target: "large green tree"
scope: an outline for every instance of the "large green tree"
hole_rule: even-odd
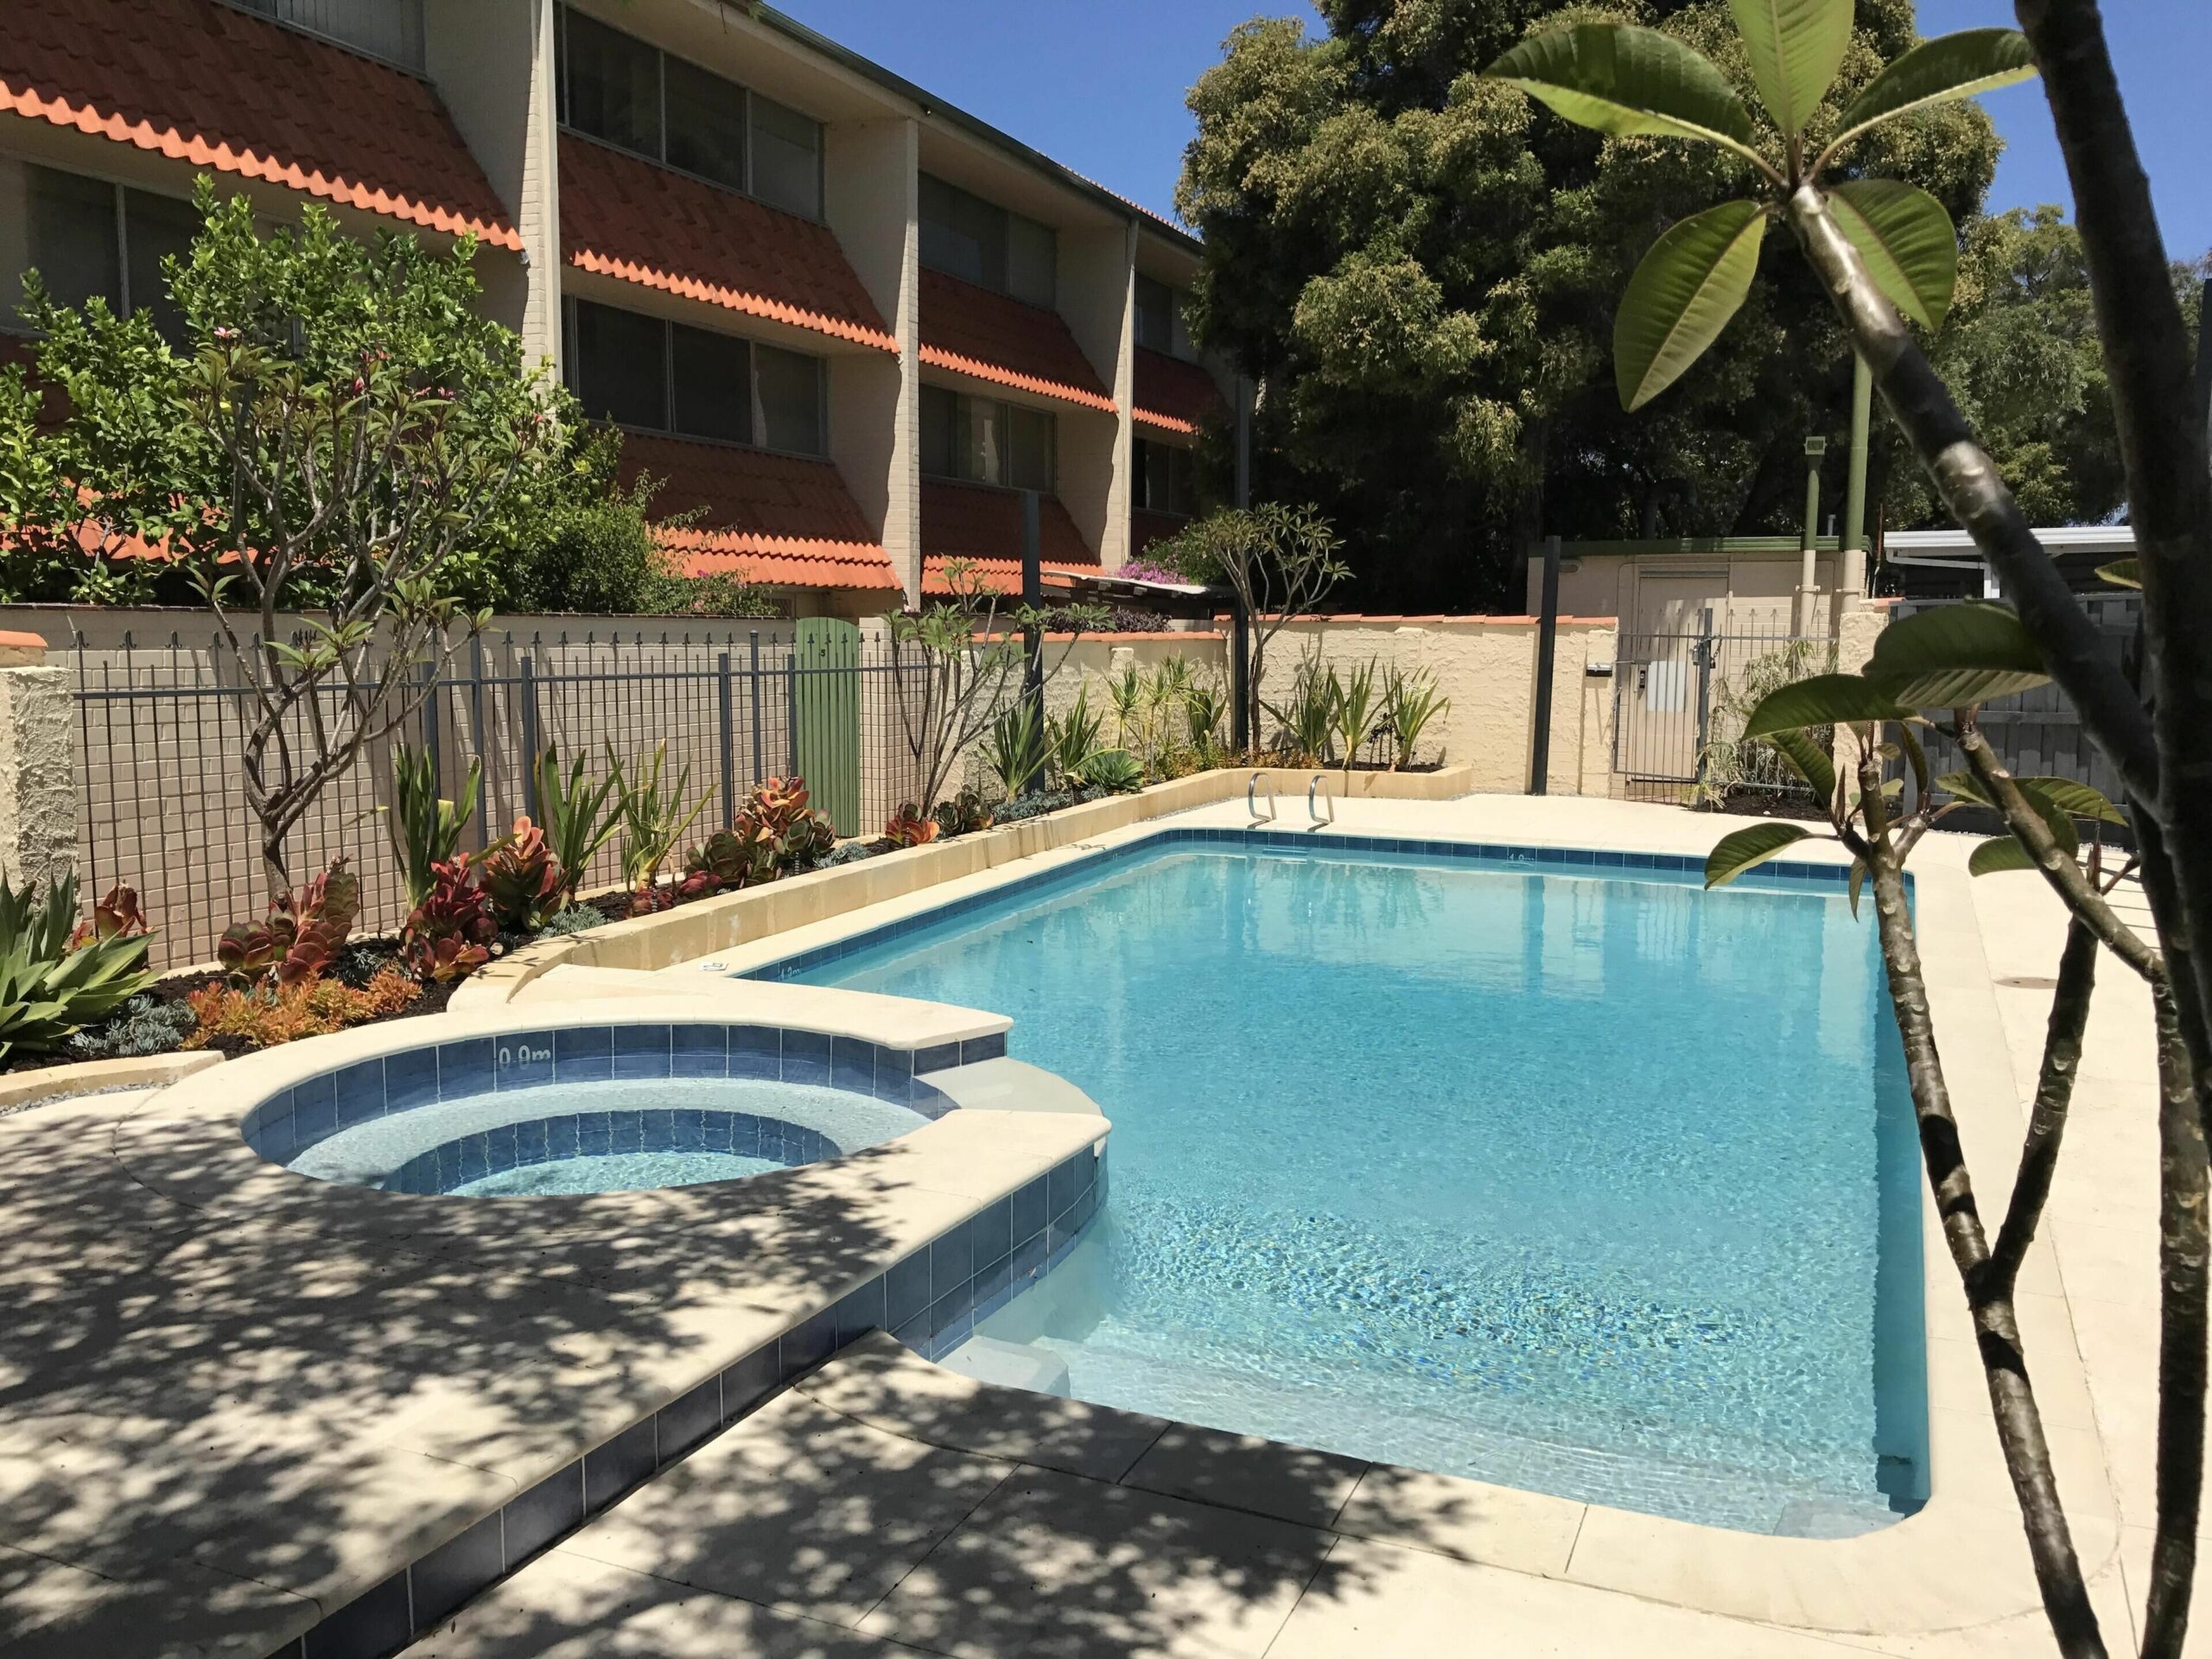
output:
[[[1843,427],[1851,378],[1844,334],[1802,261],[1770,243],[1751,298],[1727,334],[1661,404],[1630,418],[1615,394],[1611,340],[1615,302],[1638,261],[1667,226],[1748,190],[1749,164],[1728,152],[1662,138],[1605,137],[1567,123],[1478,72],[1528,34],[1574,21],[1614,19],[1655,26],[1698,48],[1748,92],[1750,67],[1720,0],[1630,0],[1599,8],[1541,0],[1319,0],[1324,34],[1278,19],[1245,24],[1190,95],[1199,130],[1188,152],[1178,205],[1207,244],[1191,308],[1198,338],[1260,381],[1258,486],[1263,494],[1315,501],[1344,530],[1362,606],[1463,607],[1508,600],[1516,556],[1537,535],[1712,534],[1789,528],[1802,499],[1802,435]],[[1918,183],[1961,219],[1979,210],[2000,147],[1986,115],[1956,104],[1881,129],[1853,152],[1850,170]],[[1826,100],[1838,108],[1916,40],[1912,0],[1859,0],[1843,69]]]

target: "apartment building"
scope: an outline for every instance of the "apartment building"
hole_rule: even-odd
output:
[[[624,428],[626,464],[667,480],[655,511],[696,515],[671,541],[692,571],[730,569],[788,593],[798,614],[871,614],[943,591],[945,563],[968,559],[1007,585],[1018,575],[1022,491],[1037,491],[1045,566],[1109,574],[1193,510],[1191,450],[1199,424],[1223,409],[1223,380],[1192,350],[1179,303],[1199,255],[1189,234],[767,7],[695,0],[7,0],[0,23],[0,329],[13,328],[19,272],[33,265],[58,295],[163,311],[159,260],[190,238],[192,181],[203,172],[276,219],[315,199],[357,232],[400,226],[432,239],[475,234],[487,306],[558,369],[591,415]]]

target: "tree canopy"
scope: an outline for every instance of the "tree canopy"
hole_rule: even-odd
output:
[[[1611,352],[1614,306],[1637,263],[1668,226],[1749,190],[1751,165],[1728,151],[1659,137],[1605,137],[1572,124],[1478,72],[1529,34],[1576,21],[1627,20],[1675,35],[1713,60],[1757,106],[1747,57],[1722,0],[1630,0],[1598,8],[1540,0],[1319,0],[1324,34],[1281,19],[1244,24],[1190,95],[1199,130],[1187,153],[1178,207],[1207,243],[1191,308],[1198,340],[1260,382],[1255,490],[1263,496],[1313,500],[1344,529],[1361,607],[1467,607],[1506,598],[1517,553],[1535,537],[1738,533],[1792,528],[1802,501],[1803,436],[1844,431],[1852,372],[1845,334],[1801,259],[1770,238],[1750,299],[1722,339],[1660,400],[1630,416],[1616,395]],[[1986,114],[1959,103],[1896,122],[1859,142],[1840,172],[1904,180],[1927,190],[1962,222],[1980,210],[2000,147]],[[1815,139],[1833,133],[1843,105],[1916,40],[1912,0],[1859,0],[1840,75],[1808,123]]]

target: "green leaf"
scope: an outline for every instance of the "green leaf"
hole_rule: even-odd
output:
[[[2142,584],[2140,560],[2131,556],[2099,567],[2096,573],[2101,579],[2113,585],[2140,590]]]
[[[1590,23],[1532,36],[1501,56],[1484,72],[1486,77],[1508,80],[1569,120],[1610,134],[1681,136],[1713,142],[1758,158],[1750,143],[1753,129],[1748,111],[1719,71],[1694,49],[1655,30],[1620,24]]]
[[[1979,601],[1933,607],[1888,626],[1878,638],[1865,675],[1899,703],[1913,709],[1964,707],[2031,688],[2049,680],[2037,650],[2010,607]]]
[[[1936,787],[1957,798],[1994,810],[1995,804],[1983,789],[1979,780],[1971,772],[1961,770],[1944,774],[1936,780]]]
[[[1853,917],[1856,920],[1859,912],[1859,903],[1866,880],[1869,873],[1865,860],[1854,856],[1848,876],[1847,895]]]
[[[1852,0],[1730,0],[1731,9],[1748,50],[1754,82],[1775,124],[1788,137],[1798,134],[1834,80],[1851,40],[1853,16]]]
[[[1802,824],[1772,820],[1732,832],[1715,846],[1706,862],[1705,886],[1709,889],[1724,885],[1810,835]]]
[[[1746,720],[1743,737],[1772,738],[1776,734],[1808,727],[1902,720],[1906,712],[1871,682],[1856,675],[1827,674],[1783,685],[1763,698]]]
[[[2022,777],[2016,780],[2023,789],[2037,791],[2070,817],[2121,825],[2127,823],[2126,817],[2104,793],[2088,785],[2071,779],[2047,776]]]
[[[2035,785],[2033,780],[2023,779],[2015,780],[2022,797],[2047,825],[2060,851],[2070,859],[2075,857],[2080,850],[2078,836],[2069,814],[2051,796]]]
[[[1617,311],[1613,343],[1617,383],[1624,410],[1636,410],[1681,376],[1718,336],[1743,301],[1754,275],[1767,219],[1759,204],[1739,200],[1675,224],[1656,242],[1635,271]]]
[[[1835,779],[1830,754],[1800,728],[1773,734],[1768,741],[1811,788],[1825,810],[1835,793]]]
[[[2030,44],[2020,32],[2002,28],[1961,31],[1923,41],[1893,61],[1864,89],[1844,112],[1838,134],[1820,159],[1820,165],[1869,127],[1902,114],[1944,102],[1965,99],[2031,78],[2037,73]]]
[[[1840,228],[1860,252],[1876,284],[1907,318],[1933,333],[1941,330],[1955,285],[1959,251],[1955,226],[1940,202],[1925,190],[1889,179],[1866,179],[1839,184],[1828,189],[1828,200]]]
[[[1968,868],[1970,875],[1980,876],[1995,873],[2036,868],[2019,841],[2009,836],[1985,839],[1969,857]]]

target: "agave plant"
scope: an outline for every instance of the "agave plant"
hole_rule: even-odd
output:
[[[1855,264],[1900,314],[1932,334],[1942,327],[1957,274],[1958,236],[1946,209],[1929,193],[1894,180],[1832,176],[1867,133],[1897,118],[2031,78],[2036,72],[2028,40],[2013,29],[1980,29],[1928,40],[1893,61],[1847,105],[1831,130],[1815,118],[1852,43],[1853,0],[1729,0],[1778,148],[1764,148],[1751,113],[1720,70],[1687,44],[1656,30],[1622,23],[1589,22],[1536,35],[1499,57],[1484,73],[1516,85],[1569,120],[1610,134],[1677,137],[1721,146],[1749,164],[1764,187],[1756,199],[1733,200],[1684,219],[1662,235],[1637,269],[1615,315],[1614,353],[1618,388],[1624,408],[1637,409],[1676,380],[1716,339],[1747,296],[1769,223],[1784,219],[1823,274]]]
[[[472,756],[459,798],[447,800],[438,797],[436,768],[429,753],[403,743],[395,747],[393,757],[393,800],[391,808],[381,810],[412,907],[424,904],[437,880],[436,867],[453,859],[468,821],[474,817],[482,775],[481,760]]]
[[[1275,720],[1280,728],[1280,740],[1287,749],[1292,765],[1315,765],[1323,760],[1337,728],[1338,702],[1343,689],[1333,670],[1325,669],[1317,658],[1310,656],[1300,661],[1289,696],[1281,705],[1263,702],[1265,711]]]
[[[575,756],[564,774],[554,747],[549,746],[536,761],[537,804],[546,846],[559,873],[558,900],[548,914],[569,906],[592,861],[620,827],[620,814],[615,798],[619,774],[613,770],[594,786],[588,781],[585,757]]]
[[[1378,665],[1373,658],[1336,683],[1332,724],[1340,747],[1341,766],[1347,779],[1359,752],[1378,726],[1382,704],[1378,689]]]
[[[1393,667],[1385,683],[1381,724],[1390,736],[1392,746],[1391,770],[1402,770],[1411,762],[1417,744],[1431,722],[1449,712],[1451,702],[1438,691],[1433,676],[1424,669],[1408,673]]]
[[[1039,719],[1035,707],[1027,697],[1016,700],[998,715],[986,734],[982,759],[1010,800],[1028,791],[1046,771],[1053,754],[1053,743]]]
[[[77,887],[73,874],[52,882],[42,897],[29,880],[19,889],[0,877],[0,1060],[18,1048],[36,1053],[51,1051],[79,1030],[99,1024],[146,986],[153,976],[143,967],[151,939],[141,924],[135,931],[118,918],[137,913],[136,893],[119,887],[104,906],[125,894],[129,901],[105,919],[96,915],[90,934],[77,925]]]
[[[241,987],[267,982],[288,987],[317,980],[338,959],[359,912],[359,883],[343,855],[295,893],[281,894],[273,900],[263,922],[232,925],[218,940],[217,958],[228,977]]]
[[[511,931],[532,931],[564,906],[563,899],[574,888],[543,830],[528,815],[518,816],[511,833],[480,858],[481,883],[499,926]]]
[[[651,899],[661,868],[712,797],[704,791],[687,810],[683,804],[691,770],[687,764],[671,782],[665,779],[666,741],[657,746],[649,761],[639,760],[626,775],[609,748],[609,771],[620,804],[620,822],[623,837],[620,854],[624,879],[636,902]]]
[[[1185,692],[1183,702],[1185,725],[1191,744],[1202,758],[1211,761],[1219,747],[1219,730],[1229,709],[1226,693],[1217,683],[1193,680]]]
[[[1130,793],[1142,787],[1147,775],[1143,764],[1126,748],[1100,749],[1089,756],[1079,772],[1071,775],[1073,782],[1116,793]]]
[[[1103,721],[1089,709],[1087,684],[1062,715],[1047,718],[1046,731],[1049,765],[1046,769],[1063,779],[1078,778],[1091,757],[1102,748]]]

